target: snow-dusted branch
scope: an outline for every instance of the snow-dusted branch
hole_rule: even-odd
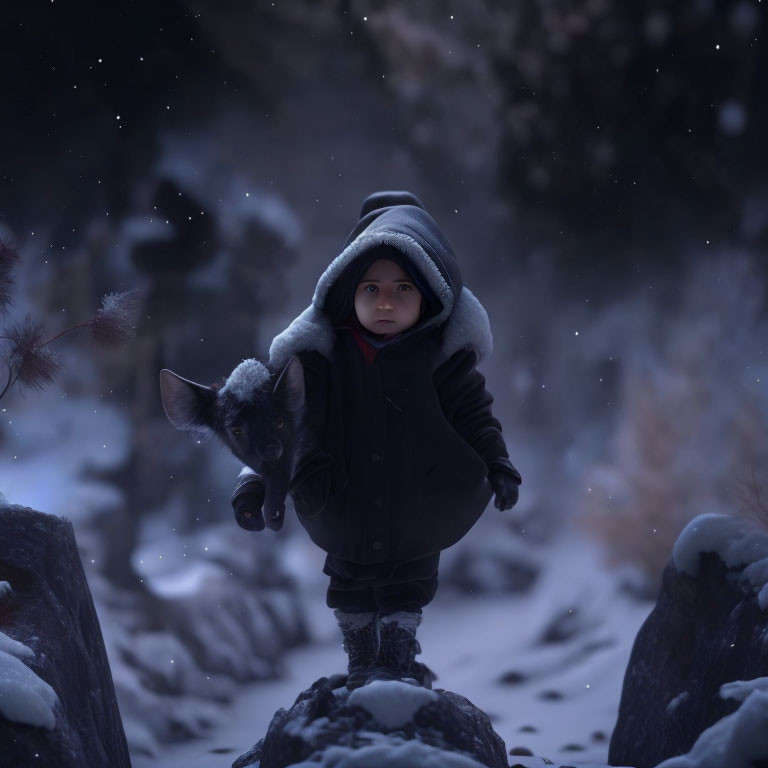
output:
[[[49,349],[49,345],[61,337],[79,328],[89,327],[94,341],[100,344],[112,346],[124,343],[135,335],[135,325],[138,306],[138,290],[120,293],[111,293],[104,296],[100,307],[93,318],[74,325],[46,340],[43,326],[29,316],[5,329],[0,335],[3,347],[0,357],[9,371],[0,399],[15,384],[24,387],[41,389],[51,383],[62,366],[58,357]],[[14,283],[12,271],[18,257],[15,250],[0,242],[0,313],[6,313],[8,305],[12,302],[12,290]]]

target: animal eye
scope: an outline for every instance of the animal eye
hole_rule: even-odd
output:
[[[276,422],[275,420],[275,425],[277,429],[282,429],[284,425],[284,419],[281,417],[277,417]]]
[[[239,438],[243,437],[244,433],[244,431],[243,427],[236,426],[238,427],[235,427],[231,428],[231,432],[232,436],[239,439]]]

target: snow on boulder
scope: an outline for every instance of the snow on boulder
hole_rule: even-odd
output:
[[[739,682],[722,686],[721,693],[722,698],[732,697],[744,702],[736,712],[723,718],[702,733],[690,751],[685,755],[672,758],[661,763],[657,768],[737,768],[753,768],[767,764],[768,748],[768,678],[761,678],[756,681]],[[727,693],[730,687],[732,694]]]
[[[485,768],[472,758],[424,744],[416,740],[405,740],[395,737],[389,737],[373,734],[371,745],[356,748],[346,747],[331,747],[326,750],[319,763],[315,761],[295,764],[289,768],[331,768],[342,765],[346,768],[403,768],[407,766],[422,768]]]
[[[768,531],[749,520],[731,515],[719,514],[705,514],[695,518],[687,524],[675,543],[673,549],[672,562],[678,571],[688,573],[695,577],[698,573],[702,553],[715,552],[729,568],[744,569],[744,576],[760,590],[768,578]]]
[[[699,768],[768,765],[768,717],[765,706],[768,693],[761,679],[768,677],[768,636],[766,632],[766,581],[768,577],[768,531],[751,521],[724,515],[701,515],[687,525],[674,546],[672,559],[666,569],[656,605],[638,632],[625,675],[618,718],[610,744],[609,763],[647,768],[663,764],[664,768]]]
[[[0,763],[9,766],[35,766],[42,768],[130,768],[130,762],[101,631],[69,521],[15,505],[0,505],[0,584],[7,583],[0,590]]]
[[[52,688],[23,663],[22,658],[34,657],[34,653],[26,646],[13,640],[0,631],[0,715],[13,722],[53,729],[56,721],[54,707],[59,704],[58,698]]]
[[[673,562],[678,571],[685,571],[696,577],[701,553],[714,552],[730,568],[735,570],[739,578],[750,584],[757,591],[760,607],[765,610],[768,606],[768,531],[749,520],[730,515],[708,514],[693,519],[682,532],[673,549]]]
[[[290,710],[278,709],[264,738],[233,763],[233,768],[284,768],[346,766],[350,768],[399,768],[406,765],[424,768],[508,768],[503,740],[495,733],[487,716],[464,697],[441,689],[433,691],[398,681],[376,681],[350,693],[344,686],[344,676],[320,679],[300,695]]]
[[[368,711],[378,723],[389,729],[395,729],[404,726],[411,721],[416,711],[425,705],[439,700],[439,695],[431,690],[397,681],[388,682],[382,681],[375,681],[351,692],[347,700],[347,706],[358,706]]]

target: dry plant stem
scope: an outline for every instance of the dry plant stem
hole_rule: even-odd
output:
[[[91,320],[87,320],[72,326],[64,330],[55,336],[42,343],[39,348],[45,347],[58,339],[64,335],[78,328],[82,327],[91,323]],[[18,375],[18,367],[15,372],[12,366],[8,364],[9,375],[5,386],[0,395],[1,400],[10,387],[16,382]],[[4,336],[0,336],[0,339],[7,339],[10,337]]]
[[[9,372],[8,379],[4,388],[0,394],[0,400],[6,392],[12,385],[15,381],[14,374],[12,369],[10,365],[8,366]]]
[[[50,339],[42,343],[40,347],[44,347],[66,334],[78,328],[92,323],[92,319],[81,322],[66,329]]]
[[[764,488],[757,476],[754,465],[750,465],[748,477],[742,476],[736,481],[735,492],[742,506],[742,513],[746,516],[764,525],[768,524],[768,504],[764,499],[763,494]]]

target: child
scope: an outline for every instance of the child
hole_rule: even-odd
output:
[[[270,346],[270,369],[279,370],[297,353],[304,368],[307,425],[324,449],[303,461],[292,494],[298,515],[314,542],[328,553],[323,572],[331,578],[326,602],[335,612],[349,657],[349,690],[371,681],[411,677],[429,687],[431,673],[414,659],[420,649],[415,637],[423,609],[436,595],[439,553],[462,538],[481,515],[494,492],[496,508],[509,509],[516,503],[521,477],[509,460],[499,424],[491,412],[492,399],[475,364],[491,352],[492,340],[487,315],[478,301],[464,286],[450,244],[419,200],[409,192],[378,192],[365,199],[361,215],[344,248],[319,279],[311,305]],[[232,499],[236,509],[258,502],[257,475],[243,478]]]

